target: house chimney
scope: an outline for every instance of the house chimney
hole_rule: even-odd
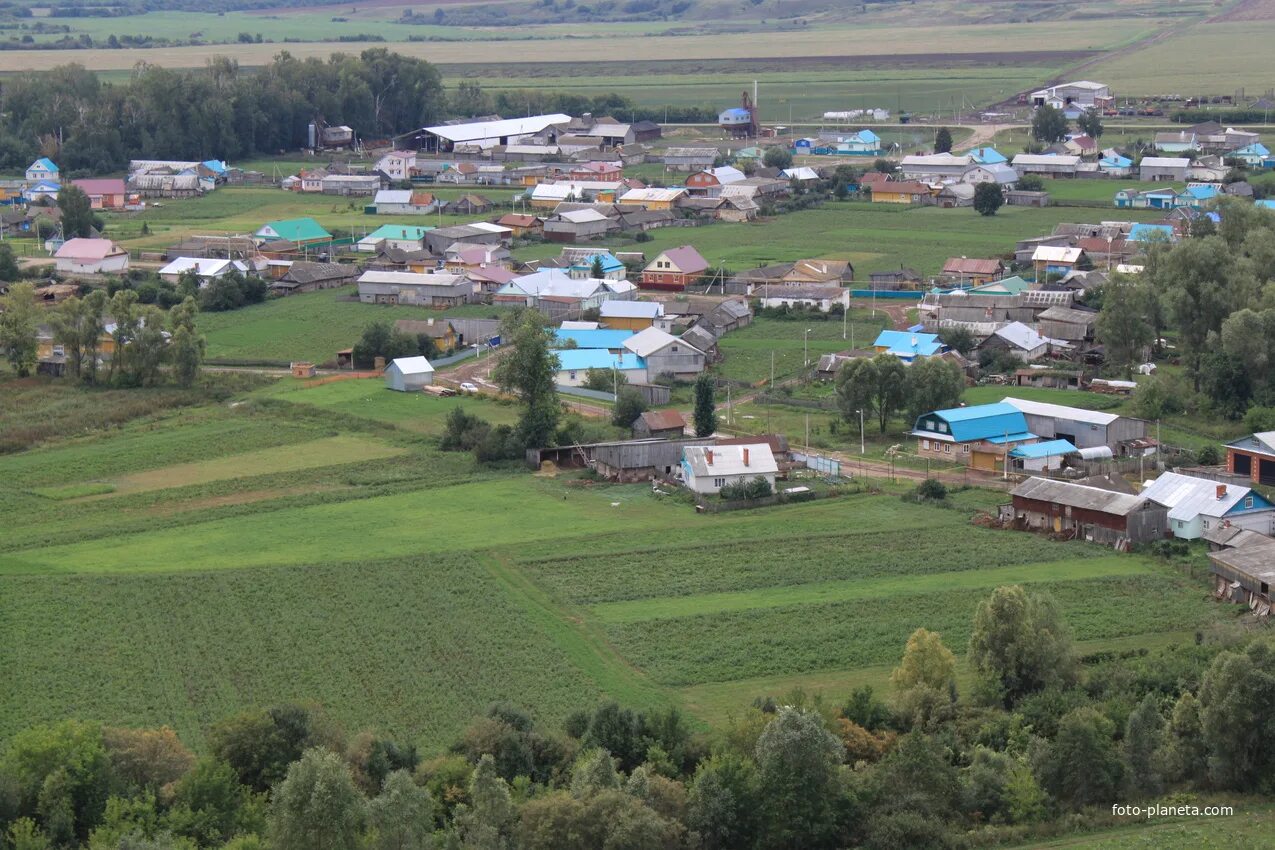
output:
[[[1227,493],[1227,488],[1225,484],[1218,484],[1216,487],[1216,500],[1222,500],[1226,497]]]
[[[747,468],[750,464],[750,451],[748,447],[744,447],[742,450],[743,460],[743,465]]]
[[[706,463],[710,466],[713,465],[713,449],[706,449],[705,452]]]

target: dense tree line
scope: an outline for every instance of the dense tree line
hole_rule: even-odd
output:
[[[219,56],[198,70],[169,70],[140,63],[125,83],[108,83],[79,65],[67,65],[45,72],[27,72],[6,78],[0,88],[0,169],[22,169],[39,155],[54,155],[65,173],[119,171],[133,158],[182,159],[230,159],[300,147],[305,144],[307,124],[319,115],[331,124],[347,124],[363,137],[383,138],[430,123],[446,114],[446,100],[438,73],[429,63],[379,49],[367,49],[357,56],[337,54],[326,59],[296,59],[284,51],[262,69],[242,70],[234,60]]]
[[[512,704],[494,703],[442,752],[423,756],[412,743],[367,731],[349,735],[318,707],[288,704],[229,716],[208,730],[204,753],[194,754],[171,729],[128,729],[71,720],[18,732],[0,750],[0,834],[15,848],[294,850],[412,848],[534,850],[709,850],[958,848],[1011,843],[1109,825],[1112,804],[1192,791],[1266,793],[1272,790],[1275,646],[1236,638],[1120,655],[1078,656],[1056,604],[1016,586],[998,587],[976,610],[967,654],[975,683],[968,694],[958,693],[955,656],[939,634],[920,628],[906,641],[886,699],[862,686],[840,705],[798,691],[760,699],[707,732],[696,731],[675,708],[635,710],[610,702],[576,711],[552,726]]]
[[[1185,378],[1158,377],[1140,383],[1134,399],[1141,415],[1151,418],[1187,411],[1240,419],[1250,407],[1275,407],[1275,373],[1271,368],[1271,333],[1275,328],[1275,213],[1240,201],[1225,199],[1218,205],[1221,221],[1215,225],[1205,217],[1194,224],[1192,237],[1173,244],[1153,243],[1146,250],[1145,271],[1133,278],[1116,274],[1095,296],[1101,305],[1097,326],[1098,339],[1105,344],[1108,368],[1124,377],[1148,355],[1170,354],[1185,367]],[[1166,348],[1166,335],[1172,337],[1171,348]]]

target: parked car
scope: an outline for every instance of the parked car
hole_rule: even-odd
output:
[[[462,392],[469,394],[477,394],[479,390],[478,386],[471,382],[463,382],[458,386]]]

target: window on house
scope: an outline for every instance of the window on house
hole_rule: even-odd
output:
[[[715,478],[714,481],[714,486],[719,489],[725,486],[726,482],[724,478]]]
[[[943,433],[947,433],[948,429],[947,423],[943,422],[938,422],[938,430]]]
[[[1244,501],[1244,508],[1249,509],[1253,508],[1255,503],[1253,496],[1247,496]]]
[[[935,429],[935,423],[931,420],[926,420],[925,425],[926,429],[931,431]]]
[[[951,445],[949,444],[945,444],[944,447],[944,453],[946,453],[950,454],[951,452]]]
[[[927,450],[930,448],[928,439],[921,439],[920,443],[922,450]]]
[[[569,372],[570,379],[575,379],[576,377],[576,371],[573,370]]]
[[[1066,518],[1071,518],[1072,514],[1072,506],[1069,505],[1064,507],[1064,514]]]
[[[1184,528],[1184,521],[1178,519],[1177,523],[1177,527],[1180,529]]]
[[[1210,525],[1208,520],[1204,520],[1202,524],[1202,526],[1205,530],[1209,529]]]
[[[962,447],[962,451],[964,454],[968,454],[970,450],[970,449],[968,444],[963,444]]]

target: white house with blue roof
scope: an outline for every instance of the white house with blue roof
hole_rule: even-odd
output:
[[[903,331],[887,329],[881,331],[873,344],[874,350],[879,353],[890,353],[906,363],[910,363],[917,359],[934,356],[943,352],[943,346],[937,335],[911,330]]]
[[[625,280],[627,276],[627,267],[608,251],[600,251],[578,259],[568,269],[568,274],[574,279],[583,279],[594,278],[606,280]],[[602,275],[595,275],[593,266],[596,259],[601,265]]]
[[[21,194],[27,203],[36,203],[45,200],[56,201],[61,188],[58,182],[51,180],[40,180],[26,186]]]
[[[1166,471],[1147,486],[1140,495],[1169,508],[1168,517],[1169,527],[1175,536],[1184,539],[1196,539],[1211,531],[1227,526],[1245,529],[1268,535],[1275,531],[1275,505],[1250,487],[1219,482]]]
[[[1132,173],[1134,160],[1119,153],[1112,148],[1105,151],[1098,162],[1099,171],[1109,177],[1129,177]]]
[[[1266,167],[1265,163],[1271,158],[1271,151],[1259,141],[1231,152],[1228,156],[1243,161],[1248,167],[1259,168]]]
[[[621,354],[616,354],[604,348],[566,349],[554,351],[559,361],[559,366],[555,376],[555,384],[562,386],[579,386],[585,383],[589,369],[614,371],[620,383],[645,383],[647,379],[646,364],[642,358],[627,351]]]
[[[996,471],[1004,468],[1009,452],[1021,445],[1039,442],[1041,438],[1030,432],[1025,414],[1011,404],[1000,402],[988,404],[934,411],[918,417],[911,434],[918,438],[918,455],[930,459],[964,464],[976,469]]]
[[[1008,159],[992,147],[982,147],[970,150],[968,153],[973,159],[974,163],[985,165],[1003,164],[1008,163]]]
[[[35,183],[45,181],[56,183],[60,182],[60,169],[50,158],[42,157],[33,162],[26,170],[25,179],[27,183]]]

